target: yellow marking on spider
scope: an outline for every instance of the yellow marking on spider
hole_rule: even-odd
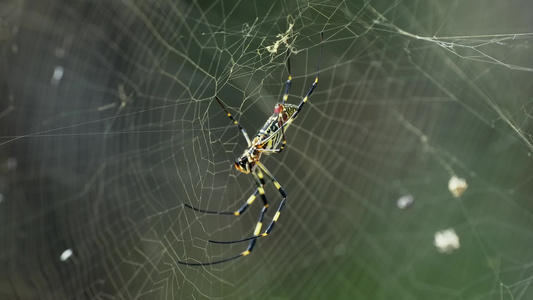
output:
[[[309,97],[305,97],[302,101],[302,102],[306,102],[308,98]]]
[[[276,212],[275,216],[273,218],[273,222],[276,222],[278,219],[280,215],[280,214],[279,210],[278,212]]]
[[[252,252],[248,250],[243,252],[242,251],[242,256],[246,256],[250,254]]]
[[[261,195],[264,195],[265,193],[264,188],[262,187],[258,187],[258,190]]]
[[[262,227],[262,222],[258,222],[254,231],[254,234],[252,235],[256,236],[258,235]]]
[[[275,187],[279,190],[281,187],[281,186],[278,182],[274,182]]]
[[[233,214],[236,216],[239,216],[240,214],[240,212],[239,211],[235,211]]]
[[[319,83],[318,82],[318,78],[315,79],[315,84]]]
[[[284,101],[287,101],[288,97],[288,93],[287,95],[284,95],[283,98]]]
[[[248,206],[249,205],[253,203],[256,197],[255,195],[251,195],[247,201]]]

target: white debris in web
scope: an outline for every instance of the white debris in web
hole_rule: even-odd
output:
[[[73,253],[72,249],[67,249],[61,254],[60,259],[61,261],[65,261],[71,257]]]
[[[397,200],[397,204],[398,208],[402,209],[402,210],[410,208],[414,203],[414,199],[413,195],[408,194],[410,195],[405,195],[401,197]]]
[[[440,253],[451,253],[460,247],[459,237],[456,233],[453,228],[450,228],[445,230],[436,232],[434,239],[434,244],[437,248]]]
[[[465,179],[464,178],[460,178],[454,175],[450,179],[448,184],[448,188],[452,195],[457,198],[458,197],[462,195],[466,190],[468,188],[468,184],[467,184]]]
[[[62,78],[64,73],[64,68],[61,66],[56,66],[53,73],[51,80],[51,84],[54,85],[58,85]]]
[[[278,34],[276,37],[278,38],[274,44],[266,47],[266,50],[271,53],[274,54],[278,52],[278,47],[279,49],[280,45],[284,44],[288,45],[288,40],[292,35],[292,30],[294,26],[294,23],[289,23],[288,30],[284,33]]]

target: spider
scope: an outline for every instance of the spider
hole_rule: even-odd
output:
[[[292,77],[290,67],[290,48],[287,49],[286,56],[286,65],[288,72],[288,78],[286,82],[284,95],[281,102],[276,104],[272,115],[268,119],[256,135],[253,140],[250,139],[247,132],[231,114],[223,103],[219,97],[215,96],[215,98],[232,122],[242,133],[247,143],[247,148],[242,155],[237,158],[234,165],[237,170],[246,174],[251,174],[257,186],[254,192],[238,210],[222,212],[212,211],[195,208],[187,204],[183,204],[189,208],[202,213],[211,214],[240,216],[253,203],[259,194],[263,202],[263,206],[257,223],[252,236],[247,238],[231,241],[222,241],[208,240],[212,243],[225,244],[231,244],[249,241],[247,249],[237,255],[225,259],[207,262],[196,262],[178,261],[179,264],[194,266],[204,266],[222,263],[249,255],[252,251],[258,239],[267,236],[271,232],[279,218],[282,210],[286,202],[287,195],[281,185],[264,165],[260,160],[262,155],[268,155],[282,152],[286,145],[285,131],[296,118],[300,112],[303,106],[315,89],[318,83],[322,55],[323,35],[323,31],[321,34],[320,51],[316,75],[315,79],[307,93],[302,100],[299,105],[295,105],[286,103],[290,89]],[[274,216],[265,231],[261,233],[264,217],[269,205],[264,189],[265,184],[264,173],[270,179],[277,189],[283,199],[280,203],[278,208]]]

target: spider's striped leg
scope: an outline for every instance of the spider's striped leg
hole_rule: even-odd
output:
[[[257,170],[257,180],[255,177],[255,173],[252,172],[253,175],[257,185],[258,186],[254,192],[247,200],[238,210],[233,212],[232,214],[237,216],[242,214],[254,201],[257,197],[257,194],[260,194],[261,197],[264,205],[263,211],[264,209],[265,211],[267,206],[268,208],[268,204],[264,190],[265,183],[264,176],[261,170]]]
[[[285,191],[279,183],[270,172],[261,162],[257,161],[256,163],[259,168],[268,176],[278,190],[280,194],[283,198],[274,216],[269,224],[267,228],[263,233],[259,233],[262,226],[262,222],[264,211],[266,211],[266,207],[264,207],[258,223],[252,237],[242,239],[233,241],[216,241],[210,240],[211,243],[228,244],[237,243],[252,240],[250,241],[254,241],[259,238],[267,236],[273,229],[278,219],[285,204],[287,196]]]
[[[264,194],[264,190],[265,182],[263,174],[259,169],[257,175],[259,182],[258,188],[254,192],[238,210],[234,211],[228,211],[222,212],[199,209],[187,204],[183,204],[187,207],[195,211],[196,211],[208,214],[227,215],[233,215],[237,216],[242,214],[255,200],[260,192],[259,186],[261,186],[263,193],[261,194],[264,204],[268,205],[266,201],[266,197]]]
[[[242,257],[249,255],[252,251],[257,241],[258,240],[255,239],[251,240],[246,250],[242,252],[235,256],[221,260],[208,262],[198,262],[198,263],[183,261],[177,261],[178,264],[193,266],[202,266],[213,265],[222,263],[236,259]]]
[[[288,78],[287,78],[285,91],[282,99],[281,106],[282,106],[279,112],[278,113],[278,126],[281,127],[282,134],[283,138],[283,141],[281,147],[274,152],[279,153],[285,148],[286,144],[286,141],[284,131],[283,120],[284,106],[286,101],[287,101],[291,85],[292,75],[291,76],[290,59],[290,49],[288,46],[286,54],[286,65],[288,73]]]
[[[258,186],[257,189],[260,194],[264,204],[262,209],[257,223],[253,234],[254,238],[249,238],[245,240],[254,240],[259,234],[261,230],[263,222],[264,216],[266,212],[269,205],[264,191],[264,180],[262,171],[262,168],[252,171],[251,173],[255,181]],[[227,244],[244,241],[243,240],[235,241],[223,241],[209,240],[209,242],[221,244]],[[250,243],[249,250],[251,251],[250,247],[253,248],[252,242]],[[271,177],[271,174],[267,173],[267,176]],[[269,171],[265,169],[267,172]]]
[[[272,220],[267,228],[264,233],[260,234],[260,237],[263,237],[267,235],[271,232],[275,225],[278,219],[285,204],[287,196],[286,192],[284,190],[280,184],[265,166],[259,161],[257,161],[257,165],[269,178],[273,183],[278,190],[278,191],[283,198]]]
[[[247,132],[229,112],[226,107],[222,102],[218,96],[215,96],[215,98],[220,105],[226,113],[226,115],[230,118],[234,125],[236,125],[241,131],[245,138],[247,142],[248,147],[250,147],[252,144]]]
[[[244,252],[233,257],[217,261],[209,262],[197,262],[199,263],[184,261],[177,261],[178,265],[179,264],[191,266],[205,266],[218,264],[233,260],[246,255],[248,254],[243,255]]]
[[[264,186],[265,182],[261,170],[255,170],[251,172],[255,181],[257,185],[257,190],[261,196],[263,200],[264,205],[259,218],[258,222],[254,231],[254,236],[257,237],[261,229],[264,216],[266,211],[268,207],[268,203],[264,191]],[[217,264],[222,263],[236,259],[250,254],[255,246],[257,241],[254,237],[254,239],[250,239],[249,238],[250,242],[246,250],[242,252],[235,256],[221,260],[209,262],[202,262],[194,263],[196,262],[177,261],[178,264],[193,266],[204,266]],[[226,243],[224,242],[218,242],[210,240],[208,242],[219,243]]]
[[[185,206],[195,211],[208,214],[225,215],[233,215],[237,216],[242,214],[255,200],[259,191],[257,188],[254,192],[238,210],[234,211],[223,211],[223,212],[207,210],[196,208],[188,204],[184,203],[184,207]]]
[[[285,123],[284,126],[286,126],[292,122],[297,116],[305,103],[311,95],[315,89],[318,83],[319,76],[320,70],[320,65],[322,57],[323,39],[323,32],[320,33],[321,37],[320,52],[319,57],[316,75],[315,79],[311,86],[309,90],[299,105],[296,111]]]
[[[291,73],[290,62],[290,49],[288,46],[286,54],[286,65],[288,73],[288,77],[286,83],[285,91],[281,102],[283,105],[287,101],[289,92],[290,90],[292,77]]]

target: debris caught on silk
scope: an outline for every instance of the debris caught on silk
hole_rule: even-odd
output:
[[[437,248],[440,253],[451,253],[460,247],[459,237],[458,236],[453,228],[448,229],[436,232],[434,238],[434,244]]]
[[[465,178],[460,178],[454,175],[450,179],[448,184],[448,188],[449,190],[455,198],[459,197],[465,192],[468,187],[468,183],[467,185]]]

